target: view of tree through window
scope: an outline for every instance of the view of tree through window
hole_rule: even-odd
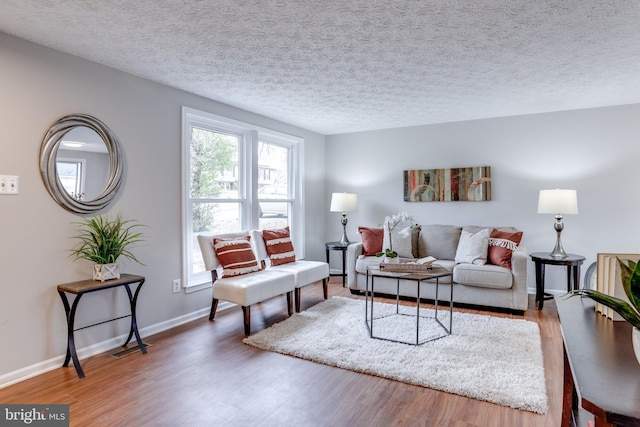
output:
[[[213,231],[212,225],[216,216],[224,211],[219,204],[205,201],[213,199],[238,199],[238,177],[233,171],[237,170],[238,152],[238,137],[233,135],[227,135],[200,128],[192,127],[191,154],[191,164],[190,197],[195,200],[200,199],[203,203],[195,203],[193,207],[192,224],[193,232]],[[234,203],[232,208],[238,206]]]

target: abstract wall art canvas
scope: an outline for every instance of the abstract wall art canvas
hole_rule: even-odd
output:
[[[486,201],[491,200],[491,175],[489,166],[476,167],[437,169],[404,170],[404,200],[408,202],[449,201]]]

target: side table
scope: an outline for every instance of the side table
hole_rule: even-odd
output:
[[[140,337],[137,326],[136,313],[136,305],[138,296],[141,288],[145,281],[145,277],[128,274],[122,274],[121,278],[102,282],[91,280],[86,280],[58,285],[57,290],[62,300],[65,310],[67,321],[67,329],[68,335],[66,356],[63,367],[67,367],[72,358],[79,379],[85,376],[77,355],[75,344],[74,332],[80,330],[117,320],[127,317],[131,317],[131,321],[130,332],[123,346],[124,347],[128,344],[134,334],[139,348],[143,353],[147,353],[146,347]],[[74,325],[77,306],[82,296],[87,293],[99,291],[114,288],[121,286],[125,287],[129,298],[131,314],[100,322],[89,325],[76,329]],[[66,293],[77,295],[70,306]],[[134,293],[133,294],[129,285],[138,283]]]
[[[339,242],[325,242],[326,252],[326,262],[330,264],[330,251],[333,250],[342,251],[342,286],[345,287],[346,279],[346,252],[349,244],[343,244]],[[341,274],[329,274],[332,276],[336,276]]]
[[[580,267],[586,257],[575,254],[569,254],[564,258],[556,258],[552,257],[547,253],[537,252],[529,254],[535,265],[536,287],[536,295],[535,299],[538,309],[542,310],[545,299],[554,298],[551,296],[546,296],[544,292],[545,270],[546,265],[567,266],[567,291],[574,289],[579,289],[580,273]],[[571,285],[572,279],[573,275],[573,289]]]

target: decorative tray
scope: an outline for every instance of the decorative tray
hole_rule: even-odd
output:
[[[391,272],[417,273],[426,272],[430,272],[440,267],[430,264],[419,264],[402,262],[398,263],[391,263],[381,262],[379,265],[380,271]]]

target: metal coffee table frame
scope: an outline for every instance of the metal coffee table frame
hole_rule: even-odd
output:
[[[435,267],[432,271],[428,272],[408,273],[400,273],[384,272],[380,271],[379,267],[367,267],[367,274],[365,296],[365,321],[371,338],[412,345],[419,345],[445,337],[451,334],[452,328],[453,306],[453,283],[450,287],[449,310],[449,317],[448,328],[441,322],[438,316],[439,288],[439,279],[443,277],[452,276],[452,271],[444,268]],[[416,321],[416,336],[415,342],[400,340],[384,337],[374,335],[374,321],[391,316],[408,316],[415,317]],[[395,313],[379,315],[377,317],[374,315],[375,281],[375,277],[396,278],[396,308]],[[412,315],[399,312],[399,306],[400,294],[399,290],[400,284],[400,279],[412,281],[416,283],[416,314]],[[435,279],[435,287],[436,285],[434,317],[420,316],[420,283],[425,280],[430,280]],[[420,340],[420,331],[419,327],[421,318],[428,321],[435,321],[442,328],[443,333],[439,335]],[[371,287],[369,290],[369,283],[371,283]]]

